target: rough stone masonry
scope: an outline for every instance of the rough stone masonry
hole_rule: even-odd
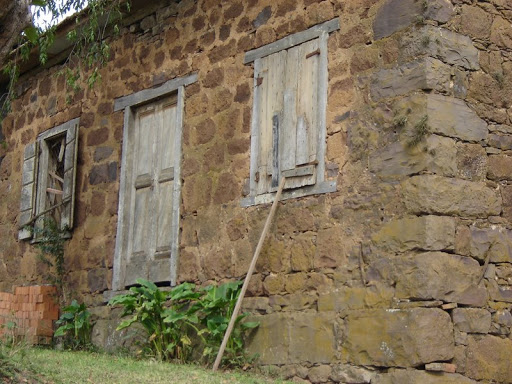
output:
[[[251,352],[260,353],[259,363],[297,382],[328,383],[512,383],[512,8],[510,0],[248,0],[183,0],[179,2],[156,1],[135,9],[117,37],[110,37],[111,59],[101,71],[102,85],[73,94],[68,104],[65,78],[58,72],[60,64],[23,73],[11,113],[2,122],[0,157],[0,291],[10,292],[13,286],[44,283],[44,270],[30,242],[18,241],[18,219],[24,147],[48,129],[80,116],[74,229],[65,249],[66,284],[73,297],[85,301],[96,317],[94,342],[113,348],[116,313],[105,306],[105,293],[111,291],[121,186],[124,110],[114,111],[115,99],[157,87],[169,80],[197,73],[197,81],[184,87],[178,280],[204,284],[241,278],[245,274],[269,208],[268,204],[241,207],[240,201],[248,194],[254,90],[254,65],[244,63],[245,53],[330,20],[339,19],[339,29],[328,34],[325,153],[325,179],[335,183],[337,191],[284,200],[280,205],[244,305],[262,323],[248,345]]]

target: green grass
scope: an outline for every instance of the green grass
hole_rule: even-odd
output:
[[[182,383],[213,384],[235,383],[246,384],[275,383],[286,383],[282,381],[258,376],[235,372],[216,372],[198,367],[186,365],[177,365],[146,360],[135,360],[131,358],[108,355],[99,353],[79,352],[64,352],[46,349],[28,348],[21,353],[16,355],[16,365],[23,368],[23,382],[53,384],[80,384],[84,383],[95,384],[140,384],[149,383],[153,384],[168,383],[178,384]],[[18,382],[19,378],[12,381],[12,383]]]

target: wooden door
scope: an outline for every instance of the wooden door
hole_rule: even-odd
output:
[[[174,199],[175,193],[175,174],[176,166],[175,162],[180,160],[176,155],[177,147],[176,133],[177,127],[177,115],[176,98],[172,97],[136,109],[134,118],[133,131],[131,136],[132,142],[129,148],[131,175],[127,175],[126,185],[127,193],[130,198],[130,213],[126,219],[130,221],[125,227],[128,231],[126,251],[125,287],[134,284],[137,278],[144,278],[156,282],[168,282],[170,278],[170,263],[173,246],[172,242],[177,240],[172,236],[174,223],[173,218],[176,211]]]

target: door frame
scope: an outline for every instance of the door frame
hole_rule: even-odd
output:
[[[176,285],[179,254],[180,209],[181,199],[181,170],[182,140],[184,105],[184,87],[197,81],[198,75],[195,73],[188,76],[170,80],[158,87],[142,91],[115,99],[114,111],[124,111],[123,141],[121,159],[121,170],[119,192],[118,219],[117,232],[114,256],[112,287],[114,291],[125,290],[125,276],[127,252],[127,238],[130,222],[130,208],[131,194],[126,189],[133,165],[128,156],[133,139],[135,124],[135,109],[144,104],[150,103],[166,96],[177,93],[176,112],[175,157],[174,161],[175,165],[173,199],[173,216],[170,231],[171,240],[170,281],[171,286]]]

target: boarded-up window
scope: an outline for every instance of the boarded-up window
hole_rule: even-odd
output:
[[[52,219],[61,230],[70,230],[73,226],[77,153],[79,118],[53,128],[41,134],[34,143],[29,144],[25,149],[23,163],[22,187],[19,224],[19,239],[28,239],[32,237],[32,232],[27,228],[34,226],[41,228],[44,224],[46,219]]]
[[[317,150],[318,144],[318,69],[319,61],[318,38],[292,48],[278,52],[255,61],[255,76],[258,85],[259,109],[256,117],[259,128],[259,147],[256,155],[258,166],[257,172],[254,176],[257,184],[256,194],[261,194],[276,190],[282,175],[287,176],[286,188],[295,188],[316,183]]]
[[[271,193],[276,191],[281,177],[286,177],[284,198],[336,190],[335,184],[325,184],[325,121],[327,90],[327,47],[328,33],[339,28],[338,20],[336,19],[246,53],[245,63],[254,62],[254,97],[251,141],[250,197],[241,202],[243,206],[266,202]]]

